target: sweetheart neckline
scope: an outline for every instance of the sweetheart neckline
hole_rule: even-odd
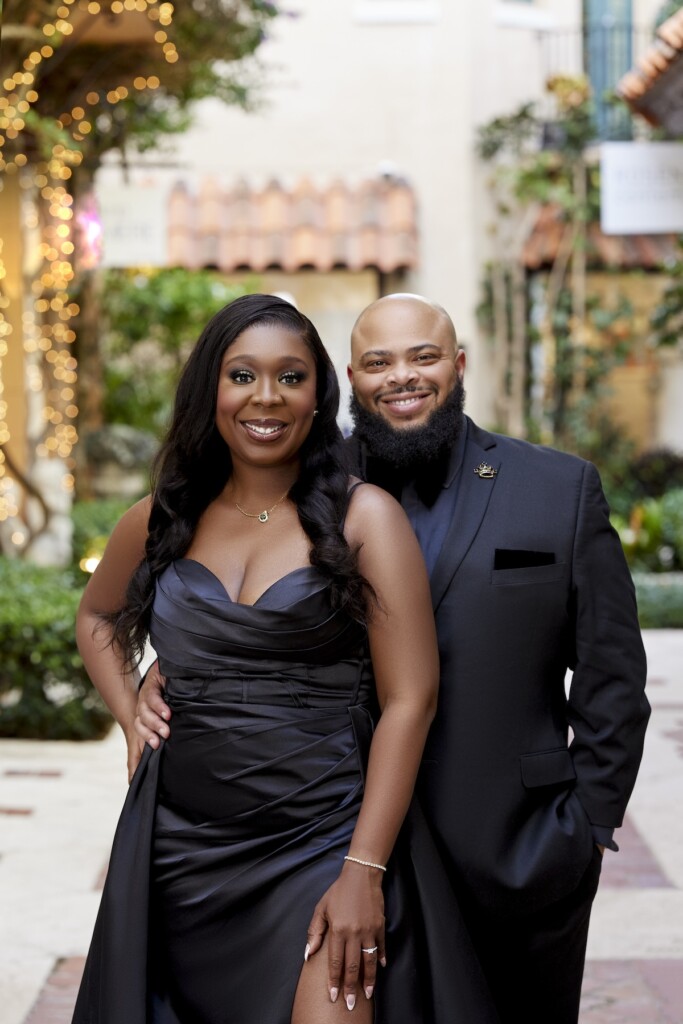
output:
[[[233,599],[223,582],[216,574],[203,563],[196,559],[184,557],[186,558],[175,559],[174,564],[181,562],[190,563],[198,566],[216,582],[230,603],[238,607],[253,608],[277,585],[295,574],[304,571],[310,570],[317,572],[316,568],[310,564],[296,567],[271,583],[256,599],[253,603],[242,602]]]

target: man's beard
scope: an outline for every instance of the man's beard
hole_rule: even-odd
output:
[[[383,460],[404,473],[423,470],[426,464],[437,462],[455,444],[463,427],[463,412],[465,393],[462,381],[458,378],[444,403],[433,411],[425,423],[411,427],[397,428],[388,423],[380,413],[370,411],[361,405],[353,391],[350,400],[350,411],[355,427],[354,433],[365,445],[370,456]],[[401,390],[402,395],[419,389],[408,387]]]

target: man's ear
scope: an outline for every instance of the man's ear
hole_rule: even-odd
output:
[[[349,363],[347,366],[347,374],[349,381],[353,387],[353,369],[351,364]]]
[[[463,349],[459,349],[456,354],[455,361],[456,372],[460,380],[463,379],[466,367],[466,353]]]

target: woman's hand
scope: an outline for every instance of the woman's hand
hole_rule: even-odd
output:
[[[155,660],[146,673],[139,690],[133,728],[125,733],[128,749],[128,764],[129,782],[131,781],[144,750],[145,742],[155,749],[159,747],[161,738],[167,739],[170,733],[166,720],[170,719],[171,712],[163,697],[166,681],[158,667],[158,661]]]
[[[127,755],[128,782],[131,782],[140,761],[144,748],[144,743],[134,730],[126,731]]]
[[[362,984],[366,998],[371,999],[375,987],[377,962],[386,966],[384,900],[381,886],[383,874],[380,870],[346,861],[341,873],[316,906],[309,928],[305,959],[311,957],[321,948],[326,932],[328,955],[328,985],[331,1001],[335,1002],[341,989],[349,1011],[355,1005],[358,982]]]
[[[138,693],[138,698],[134,724],[135,732],[140,740],[150,745],[154,750],[160,746],[160,738],[167,739],[171,733],[168,724],[171,716],[171,712],[163,697],[166,680],[159,670],[156,660],[147,672]]]

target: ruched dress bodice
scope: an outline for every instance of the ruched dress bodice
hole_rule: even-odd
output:
[[[183,676],[189,671],[199,675],[225,674],[226,658],[256,660],[261,666],[268,656],[285,664],[298,663],[310,666],[328,666],[345,660],[355,665],[365,644],[366,630],[340,609],[332,610],[328,580],[314,567],[309,565],[296,568],[269,586],[252,605],[234,602],[220,580],[203,564],[192,559],[180,559],[171,563],[158,579],[149,636],[163,666]],[[371,690],[371,675],[367,664],[366,684]]]

